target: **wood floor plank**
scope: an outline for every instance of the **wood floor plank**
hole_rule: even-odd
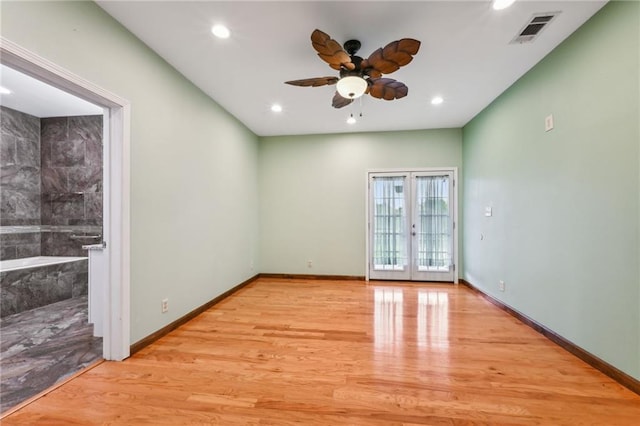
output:
[[[436,284],[270,279],[262,277],[123,362],[105,362],[2,420],[2,425],[89,425],[93,424],[134,425],[220,424],[225,425],[505,425],[640,425],[640,396],[634,394],[477,295],[466,287]]]

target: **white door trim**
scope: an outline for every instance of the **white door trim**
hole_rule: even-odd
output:
[[[365,280],[369,282],[370,278],[370,198],[369,183],[371,174],[400,173],[447,172],[453,172],[454,183],[453,190],[453,216],[454,226],[453,231],[454,267],[454,284],[459,284],[459,263],[458,230],[459,226],[458,215],[458,167],[436,167],[434,168],[402,168],[380,169],[370,169],[366,171],[365,178],[365,193],[366,191],[365,203]]]
[[[17,70],[78,97],[108,109],[108,141],[110,162],[108,171],[109,181],[104,183],[110,188],[109,195],[110,199],[107,215],[110,223],[105,226],[105,238],[109,255],[107,289],[105,308],[104,335],[104,358],[110,360],[121,360],[129,356],[130,340],[130,154],[130,102],[78,76],[40,56],[25,49],[4,37],[0,37],[0,62]]]

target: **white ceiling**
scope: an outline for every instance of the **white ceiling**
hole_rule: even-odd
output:
[[[279,1],[137,1],[97,1],[99,5],[207,94],[257,134],[263,136],[462,127],[508,87],[602,7],[607,2],[602,0],[536,1],[519,0],[507,10],[494,11],[489,0],[463,1]],[[317,27],[341,43],[354,37],[362,42],[359,56],[366,57],[376,49],[401,38],[415,38],[422,42],[420,50],[412,62],[389,76],[405,83],[409,88],[409,95],[401,100],[385,101],[366,96],[343,109],[334,109],[330,104],[336,86],[310,88],[289,86],[283,81],[338,74],[318,57],[310,42],[310,34]],[[508,44],[535,13],[561,12],[532,44]],[[77,115],[46,110],[52,98],[32,90],[30,106],[33,116]],[[211,25],[223,22],[233,33],[228,40],[217,39],[210,32]],[[0,99],[7,107],[19,97],[17,91]],[[351,112],[357,117],[362,111],[363,117],[354,125],[346,125],[346,119]],[[3,68],[1,85],[10,84],[12,75]],[[445,102],[437,107],[429,102],[434,95],[441,95]],[[270,111],[272,103],[280,103],[284,110],[277,114]]]
[[[58,117],[88,115],[102,115],[104,109],[44,83],[6,66],[0,64],[0,86],[11,91],[11,94],[0,94],[0,105],[41,118],[46,117]]]
[[[284,1],[227,1],[98,1],[99,5],[206,93],[260,136],[461,127],[465,124],[604,5],[607,1],[519,1],[506,10],[493,11],[490,1],[368,1]],[[326,32],[340,43],[353,38],[361,40],[360,56],[366,57],[376,49],[401,38],[415,38],[423,43],[413,62],[388,76],[406,83],[409,88],[408,97],[399,100],[386,101],[364,96],[361,108],[358,101],[338,111],[330,105],[336,86],[311,88],[285,85],[283,81],[338,74],[318,57],[310,42],[310,34],[316,28]],[[559,11],[559,15],[532,44],[513,45],[509,43],[534,13]],[[223,40],[212,37],[210,27],[220,22],[231,28],[231,38]],[[352,126],[345,123],[349,113],[359,114],[362,108],[364,117]],[[270,105],[276,101],[285,109],[280,115],[270,112]],[[429,102],[434,95],[441,95],[445,102],[436,107]]]

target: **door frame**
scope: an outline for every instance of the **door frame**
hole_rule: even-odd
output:
[[[369,184],[371,174],[387,174],[400,173],[405,174],[431,172],[437,173],[442,172],[453,173],[453,207],[452,211],[453,215],[453,240],[454,284],[459,284],[459,269],[458,224],[458,167],[432,167],[427,168],[402,168],[380,169],[370,169],[366,171],[365,176],[365,237],[365,280],[370,281],[370,195]]]
[[[108,147],[105,153],[105,175],[109,179],[103,183],[110,189],[105,215],[104,232],[107,241],[108,273],[104,312],[103,357],[108,360],[122,360],[130,356],[130,109],[130,102],[86,80],[5,38],[0,36],[0,62],[23,73],[80,98],[102,107],[108,112],[108,128],[105,134],[108,138],[105,142]]]

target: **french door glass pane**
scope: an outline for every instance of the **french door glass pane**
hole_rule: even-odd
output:
[[[416,258],[418,271],[448,271],[452,262],[452,240],[452,235],[449,206],[449,176],[417,176],[416,181],[416,199],[418,216],[416,219],[418,223],[417,236],[418,240]]]
[[[405,198],[405,177],[398,176],[394,177],[376,177],[373,181],[373,249],[373,265],[375,270],[403,270],[408,263],[407,252],[407,208]]]

